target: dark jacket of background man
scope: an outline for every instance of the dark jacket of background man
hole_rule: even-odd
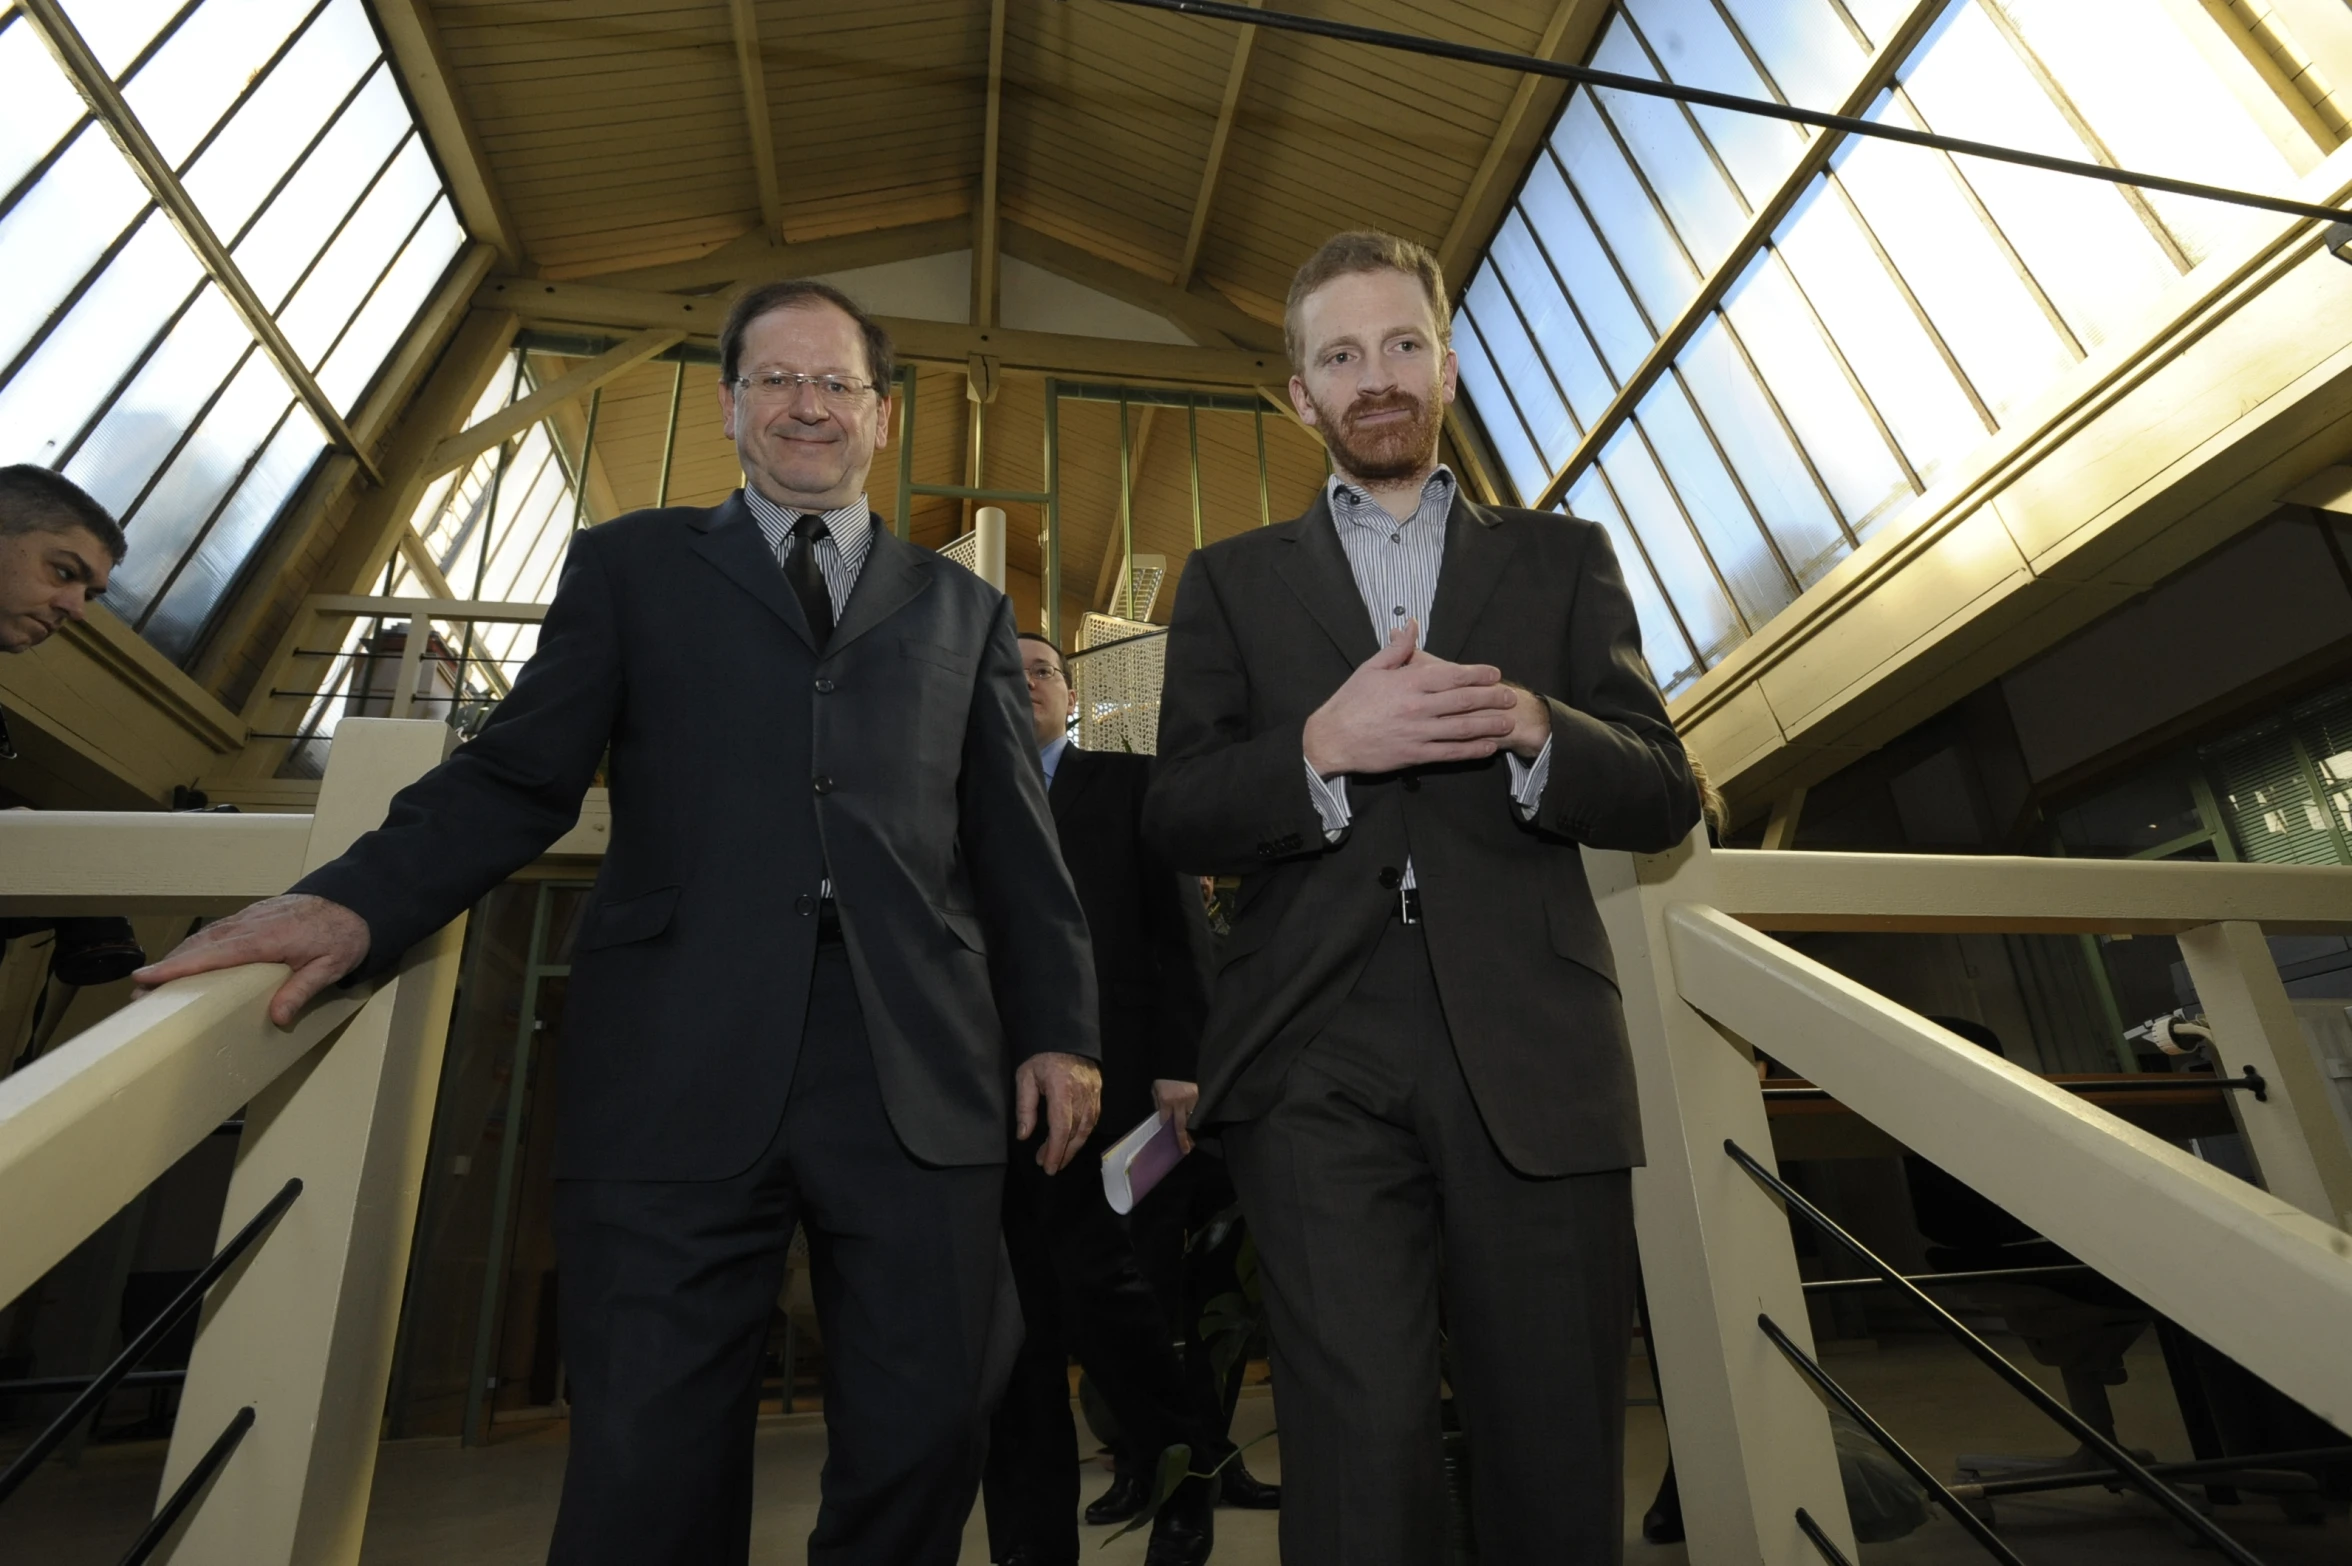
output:
[[[1081,749],[1073,744],[1063,751],[1048,797],[1064,859],[1083,908],[1094,952],[1102,1042],[1103,1093],[1097,1140],[1114,1141],[1154,1111],[1153,1080],[1195,1081],[1207,997],[1187,924],[1186,897],[1194,891],[1149,846],[1143,834],[1143,809],[1153,767],[1148,756]]]
[[[1007,1158],[1010,1078],[1018,1060],[1041,1049],[1095,1055],[1095,986],[1076,900],[1053,843],[1007,600],[974,576],[896,538],[878,521],[859,582],[819,664],[801,609],[739,493],[717,508],[641,512],[577,534],[536,651],[485,733],[397,799],[384,826],[297,887],[359,911],[374,940],[363,974],[374,974],[568,831],[608,745],[613,836],[575,945],[558,1118],[558,1178],[710,1181],[748,1168],[773,1135],[794,1075],[793,1033],[809,992],[821,884],[829,871],[890,1123],[911,1154],[932,1165],[999,1164]]]
[[[1451,511],[1427,651],[1446,660],[1497,665],[1506,679],[1550,696],[1553,750],[1548,784],[1532,823],[1511,809],[1504,757],[1350,780],[1351,825],[1330,845],[1301,774],[1304,722],[1379,645],[1323,497],[1300,519],[1216,543],[1189,562],[1173,618],[1163,690],[1158,770],[1146,820],[1164,854],[1185,871],[1241,876],[1229,937],[1220,943],[1194,1124],[1208,1127],[1262,1114],[1290,1061],[1348,995],[1392,912],[1407,859],[1416,867],[1429,954],[1455,1047],[1482,1117],[1507,1162],[1525,1176],[1622,1169],[1642,1160],[1634,1087],[1607,940],[1585,879],[1578,845],[1656,852],[1679,841],[1697,820],[1697,793],[1654,682],[1641,661],[1622,578],[1599,526],[1554,514],[1486,507],[1457,495]]]

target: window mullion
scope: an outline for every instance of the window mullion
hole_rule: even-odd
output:
[[[1825,171],[1824,179],[1843,205],[1851,219],[1935,349],[1950,374],[1977,413],[1988,435],[1998,433],[1999,422],[1965,371],[1942,332],[1889,255],[1860,207],[1834,169]]]
[[[1891,428],[1812,301],[1795,269],[1788,264],[1775,245],[1767,245],[1764,252],[1765,264],[1779,266],[1796,296],[1804,306],[1807,317],[1905,476],[1915,495],[1924,492],[1924,481]]]
[[[1669,365],[1667,373],[1678,387],[1699,427],[1749,513],[1758,533],[1784,577],[1793,597],[1802,592],[1803,587],[1763,514],[1696,397],[1692,393],[1678,361]]]
[[[1753,217],[1752,206],[1690,105],[1680,100],[1673,100],[1674,107],[1678,110],[1701,148],[1705,151],[1717,174],[1744,216]],[[1662,82],[1673,82],[1662,58],[1652,47],[1629,9],[1619,12],[1631,37],[1647,59],[1655,76]],[[1596,108],[1601,107],[1596,97]]]
[[[1703,672],[1708,667],[1706,658],[1648,549],[1630,511],[1603,464],[1596,460],[1592,468],[1625,527],[1643,567],[1653,582],[1685,644],[1692,665]]]
[[[1659,335],[1659,328],[1638,293],[1629,274],[1621,262],[1594,212],[1563,163],[1547,144],[1546,153],[1552,157],[1564,185],[1593,235],[1597,246],[1608,261],[1631,305],[1655,344]]]
[[[1493,264],[1490,256],[1489,265],[1527,339],[1533,348],[1563,410],[1580,439],[1583,432],[1583,427],[1568,399],[1565,388],[1550,360],[1544,345],[1533,329],[1526,312],[1519,302],[1504,268]],[[1537,452],[1548,463],[1549,459],[1538,443]]]
[[[1859,547],[1859,540],[1816,463],[1786,412],[1778,395],[1753,359],[1730,316],[1719,304],[1715,312],[1719,326],[1771,411],[1778,426],[1805,468],[1828,512],[1835,521],[1849,548]]]
[[[1502,390],[1530,446],[1540,461],[1545,460],[1542,443],[1536,435],[1509,383],[1509,378],[1501,374],[1497,365],[1496,383]],[[1490,365],[1497,364],[1492,350],[1476,322],[1475,314],[1465,301],[1458,311],[1461,320],[1470,327],[1472,334],[1478,341]]]
[[[211,508],[204,520],[183,548],[179,558],[155,590],[134,624],[133,629],[144,634],[149,623],[163,605],[181,576],[198,555],[210,534],[276,439],[297,404],[290,398],[265,435],[243,462],[234,478]]]

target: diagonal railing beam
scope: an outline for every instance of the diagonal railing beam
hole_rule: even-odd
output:
[[[157,203],[195,253],[208,276],[244,322],[335,447],[355,459],[372,483],[382,485],[382,473],[290,341],[82,36],[65,13],[60,0],[21,0],[21,7],[75,89],[124,154]]]
[[[662,328],[644,330],[464,430],[443,440],[427,459],[420,479],[428,480],[465,465],[545,418],[555,409],[586,394],[683,341],[686,333]]]

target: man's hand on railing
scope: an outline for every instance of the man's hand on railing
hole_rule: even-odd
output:
[[[161,960],[134,973],[137,995],[169,982],[196,974],[257,963],[282,963],[294,970],[270,1001],[269,1016],[278,1027],[290,1027],[307,1004],[324,989],[360,965],[370,949],[371,937],[365,921],[351,909],[317,896],[287,894],[256,903],[197,932]]]

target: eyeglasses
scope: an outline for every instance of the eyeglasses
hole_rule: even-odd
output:
[[[1052,665],[1031,664],[1024,666],[1024,672],[1028,682],[1032,685],[1049,681],[1060,681],[1064,679],[1062,672]]]
[[[775,370],[764,370],[737,377],[733,383],[738,391],[759,402],[771,404],[795,403],[800,387],[813,387],[823,405],[836,408],[854,406],[876,389],[873,382],[829,373],[816,375]]]

